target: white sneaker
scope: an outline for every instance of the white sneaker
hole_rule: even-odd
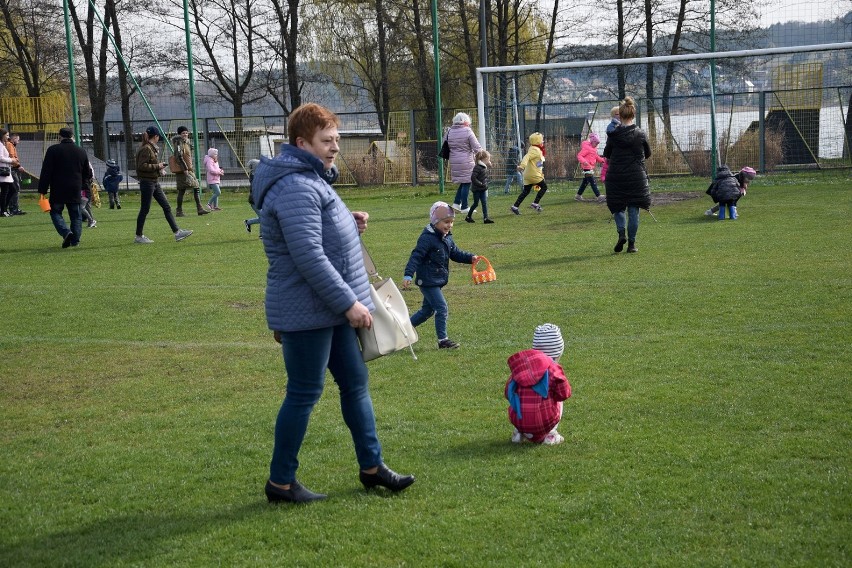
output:
[[[711,207],[711,209],[706,210],[704,214],[706,215],[704,216],[712,216],[717,214],[713,212]]]
[[[514,428],[513,431],[511,438],[511,442],[514,443],[521,443],[523,440],[521,433],[516,429],[518,428]]]
[[[181,241],[185,239],[190,236],[194,232],[191,230],[184,229],[180,229],[174,234],[175,236],[175,240],[177,241]]]
[[[470,207],[466,207],[468,208],[458,209],[458,211],[459,213],[466,214],[470,211]]]
[[[554,429],[549,433],[548,433],[542,443],[545,445],[557,445],[565,441],[564,440],[563,436],[558,433],[556,429]]]
[[[97,221],[93,219],[93,220],[88,223],[88,228],[93,228],[97,227]]]
[[[139,235],[141,236],[136,236],[134,242],[138,244],[152,244],[154,241],[143,235]]]
[[[455,210],[460,212],[462,211],[461,206],[461,204],[457,203],[453,203],[451,207]]]
[[[602,195],[597,196],[596,200],[598,203],[602,203],[606,201],[606,197],[604,194],[600,194]]]
[[[582,201],[585,199],[579,194],[575,194],[574,199],[577,201]]]

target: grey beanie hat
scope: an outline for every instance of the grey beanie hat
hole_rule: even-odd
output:
[[[535,329],[532,348],[542,352],[550,357],[555,361],[564,353],[564,341],[559,327],[551,323],[547,323],[539,326]]]

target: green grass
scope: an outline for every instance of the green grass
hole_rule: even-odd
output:
[[[65,250],[47,218],[28,197],[27,216],[0,220],[0,277],[4,313],[0,327],[0,566],[308,566],[526,566],[530,565],[615,566],[849,566],[852,529],[850,478],[850,315],[850,179],[847,173],[810,173],[757,179],[741,203],[739,220],[721,222],[705,217],[707,180],[654,180],[654,191],[702,192],[701,197],[653,207],[658,223],[642,212],[638,255],[611,254],[616,235],[605,206],[574,203],[575,184],[559,184],[543,199],[544,214],[509,215],[510,198],[496,189],[490,199],[495,225],[457,223],[454,233],[458,246],[491,259],[499,280],[475,287],[467,266],[455,265],[445,293],[450,305],[449,335],[463,345],[457,352],[437,351],[431,321],[422,327],[416,362],[402,352],[371,363],[371,388],[385,457],[391,468],[418,476],[416,485],[398,496],[363,492],[331,379],[309,427],[298,477],[310,488],[330,494],[328,500],[305,507],[269,506],[263,497],[275,418],[286,382],[280,353],[265,325],[263,306],[266,261],[258,236],[246,234],[241,221],[250,213],[244,194],[227,194],[221,213],[179,220],[196,234],[176,244],[158,208],[152,209],[145,231],[155,245],[133,244],[138,198],[128,194],[121,211],[97,210],[98,229],[85,229],[81,248]],[[548,321],[561,325],[567,346],[562,362],[573,388],[560,429],[567,442],[557,447],[512,445],[503,394],[508,355],[529,346],[535,325]],[[435,188],[339,189],[351,209],[371,212],[366,241],[381,272],[398,280],[437,193]],[[413,310],[422,298],[415,289],[405,295]]]

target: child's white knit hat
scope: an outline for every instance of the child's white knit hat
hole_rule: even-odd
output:
[[[535,329],[532,348],[542,352],[556,361],[564,353],[564,341],[559,327],[550,323],[540,325]]]

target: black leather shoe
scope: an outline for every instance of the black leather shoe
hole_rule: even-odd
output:
[[[268,481],[265,487],[265,491],[267,498],[270,503],[282,502],[305,503],[326,499],[327,495],[312,492],[294,480],[290,485],[290,489],[285,490],[277,487]]]
[[[377,473],[369,474],[362,471],[359,473],[360,480],[366,489],[374,488],[377,486],[382,486],[392,491],[396,492],[401,491],[413,484],[415,480],[415,476],[409,475],[404,476],[396,473],[383,464],[378,466]]]

